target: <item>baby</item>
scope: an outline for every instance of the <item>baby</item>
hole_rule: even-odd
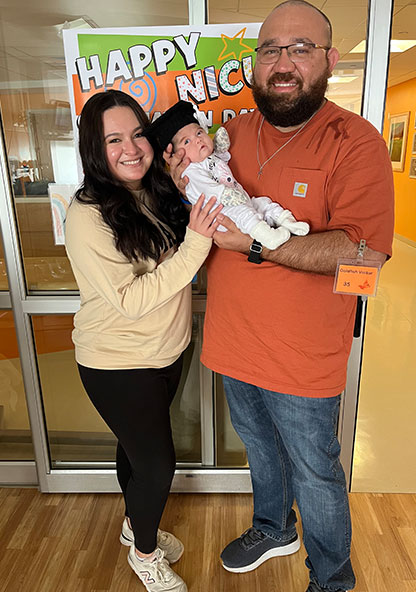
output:
[[[188,177],[189,181],[185,188],[187,200],[194,205],[202,193],[207,200],[213,196],[217,197],[217,204],[223,204],[222,213],[230,218],[241,231],[249,235],[268,249],[274,249],[288,240],[291,234],[306,235],[309,231],[309,225],[304,222],[298,222],[289,210],[283,209],[279,204],[272,201],[267,197],[250,197],[240,184],[235,180],[227,163],[232,158],[228,150],[230,143],[227,131],[221,126],[212,140],[208,134],[205,125],[201,120],[199,113],[192,103],[185,101],[179,101],[151,124],[143,133],[149,140],[155,150],[165,150],[170,142],[173,146],[173,152],[182,147],[191,162],[182,175]],[[218,230],[227,230],[220,226]]]

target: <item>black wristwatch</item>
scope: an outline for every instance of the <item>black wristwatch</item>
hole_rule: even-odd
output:
[[[254,239],[252,243],[250,246],[248,261],[253,263],[260,264],[262,261],[261,253],[262,254],[263,247],[261,243],[255,240]]]

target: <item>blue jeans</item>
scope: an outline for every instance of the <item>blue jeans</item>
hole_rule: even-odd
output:
[[[306,564],[310,571],[310,580],[327,591],[350,590],[354,587],[355,579],[350,560],[351,526],[348,498],[344,473],[339,459],[340,447],[336,434],[340,402],[340,396],[325,398],[311,398],[277,393],[224,376],[223,380],[233,425],[246,447],[250,467],[254,501],[253,526],[279,541],[289,540],[295,533],[296,516],[292,506],[295,499],[302,518],[304,544],[308,554]]]

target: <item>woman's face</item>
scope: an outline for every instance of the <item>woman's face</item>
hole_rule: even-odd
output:
[[[142,179],[151,166],[154,154],[153,150],[147,139],[141,135],[142,127],[135,114],[128,106],[115,106],[103,112],[103,127],[106,158],[111,174],[130,190],[136,190],[140,188]]]

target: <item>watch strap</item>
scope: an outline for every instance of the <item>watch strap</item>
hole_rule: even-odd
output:
[[[248,261],[252,263],[260,264],[262,261],[261,253],[262,254],[263,247],[261,243],[255,240],[254,239],[252,243],[250,246],[248,258]]]

